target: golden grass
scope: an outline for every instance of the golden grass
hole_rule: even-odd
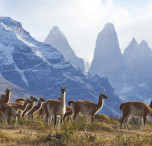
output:
[[[36,145],[48,145],[46,146],[55,145],[87,145],[91,146],[96,145],[134,145],[139,145],[143,146],[148,145],[152,145],[152,122],[150,121],[148,122],[146,128],[142,127],[139,129],[136,128],[136,126],[129,125],[129,130],[124,130],[126,129],[120,130],[119,125],[120,127],[119,119],[111,117],[110,118],[102,114],[98,114],[95,116],[95,120],[93,124],[90,124],[90,120],[84,117],[79,117],[77,122],[72,120],[61,127],[59,124],[59,126],[54,128],[52,123],[47,124],[43,122],[43,120],[39,118],[35,118],[34,120],[29,119],[31,120],[25,119],[27,120],[20,119],[16,125],[15,126],[12,120],[11,126],[9,126],[4,122],[0,124],[0,145]]]

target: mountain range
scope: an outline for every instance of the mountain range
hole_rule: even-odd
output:
[[[144,101],[148,103],[151,101],[150,96],[152,92],[152,75],[151,77],[152,69],[152,51],[150,47],[148,46],[147,42],[143,40],[139,45],[134,37],[122,55],[119,45],[118,37],[113,24],[111,23],[107,23],[104,27],[102,31],[99,33],[96,41],[96,45],[94,53],[94,56],[89,72],[93,74],[93,75],[97,74],[101,77],[107,77],[110,82],[115,90],[116,92],[123,101],[133,100],[137,100]]]
[[[19,91],[27,91],[27,93],[32,93],[39,96],[40,95],[47,99],[56,99],[61,93],[60,89],[61,85],[63,86],[67,86],[66,102],[72,99],[77,101],[81,99],[90,100],[96,103],[98,102],[98,97],[101,91],[109,97],[105,102],[102,111],[105,114],[118,116],[120,112],[119,107],[121,101],[116,93],[110,84],[107,78],[104,77],[102,78],[97,75],[85,74],[83,72],[80,68],[66,60],[64,56],[59,50],[46,43],[40,42],[36,40],[22,27],[21,23],[14,20],[9,17],[0,17],[0,73],[1,77],[17,86],[22,90]]]

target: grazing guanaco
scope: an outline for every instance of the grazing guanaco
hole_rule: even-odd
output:
[[[120,122],[120,130],[122,127],[122,123],[124,123],[126,129],[128,129],[128,120],[130,115],[137,117],[140,117],[138,118],[143,119],[144,126],[145,126],[147,117],[148,116],[152,117],[152,110],[148,105],[143,102],[135,101],[131,101],[123,103],[120,106],[120,110],[121,110],[123,114]],[[139,128],[139,125],[138,126]]]
[[[34,113],[39,111],[42,107],[42,106],[45,101],[46,100],[42,97],[39,97],[39,100],[37,105],[33,107],[33,108],[28,114],[29,119],[31,117],[33,120],[33,115]]]
[[[74,101],[72,100],[68,102],[69,106],[72,102],[72,108],[74,116],[73,119],[75,120],[77,117],[79,113],[80,113],[85,116],[91,116],[91,121],[92,123],[94,119],[94,115],[103,107],[103,99],[107,99],[108,97],[101,92],[100,92],[98,104],[96,104],[89,100],[84,100]]]
[[[28,105],[26,109],[22,114],[21,116],[24,118],[24,115],[28,114],[28,112],[29,112],[33,109],[35,102],[38,102],[38,100],[36,99],[37,98],[31,95],[30,98],[31,103],[29,104]]]
[[[10,125],[11,116],[12,117],[14,117],[14,121],[16,125],[18,115],[20,118],[21,116],[21,115],[26,109],[29,103],[30,105],[31,101],[29,99],[25,99],[27,100],[23,103],[25,104],[17,103],[9,103],[3,106],[3,108],[2,108],[4,113],[3,116],[4,120],[6,115],[7,119],[7,123]]]
[[[143,123],[143,118],[141,117],[136,117],[138,116],[134,117],[133,115],[132,120],[132,121],[135,125],[135,123],[138,123],[138,128],[141,126],[139,125]],[[149,107],[152,109],[152,102],[151,100]],[[147,116],[146,119],[147,120],[148,120]]]
[[[12,90],[9,88],[7,88],[5,92],[6,92],[6,94],[2,94],[1,96],[2,98],[0,100],[0,109],[1,109],[3,105],[9,103],[10,101],[10,95],[12,94]],[[1,120],[2,113],[2,109],[0,112],[0,118]]]
[[[45,118],[48,123],[50,117],[53,117],[54,123],[54,127],[56,126],[57,116],[60,116],[61,121],[61,125],[63,121],[63,117],[66,111],[66,104],[65,100],[66,88],[68,87],[63,88],[61,85],[61,100],[57,100],[51,99],[47,101],[42,105],[44,105],[44,109],[45,117],[47,118]]]

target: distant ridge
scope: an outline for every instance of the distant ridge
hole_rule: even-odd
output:
[[[15,101],[16,98],[19,97],[29,98],[32,93],[21,88],[16,85],[15,85],[12,83],[1,77],[0,78],[0,95],[5,94],[6,87],[7,88],[11,88],[12,89],[11,100],[11,101]]]

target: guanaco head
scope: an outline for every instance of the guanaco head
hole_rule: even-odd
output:
[[[10,93],[11,95],[12,91],[10,88],[7,88],[5,92],[8,93]]]
[[[27,98],[25,102],[25,103],[29,104],[27,103],[32,103],[30,99]]]
[[[32,95],[30,95],[30,98],[31,102],[38,102],[38,99]]]
[[[63,95],[66,91],[67,87],[63,88],[61,85],[61,91]]]
[[[101,91],[99,97],[101,97],[103,99],[107,99],[108,98],[105,94],[104,95]]]
[[[44,98],[40,96],[39,99],[41,102],[45,102],[45,99]]]
[[[61,100],[61,97],[58,97],[58,100]]]

